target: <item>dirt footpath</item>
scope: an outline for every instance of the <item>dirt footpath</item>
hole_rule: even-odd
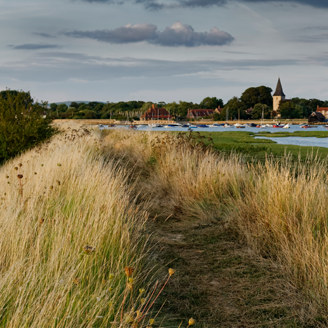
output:
[[[170,284],[163,294],[162,301],[166,301],[164,309],[171,321],[166,327],[177,327],[182,320],[186,322],[187,318],[194,317],[198,322],[194,327],[291,327],[321,327],[320,323],[308,319],[309,308],[304,302],[302,296],[292,286],[288,285],[280,273],[281,269],[268,260],[261,258],[252,252],[240,239],[236,232],[231,229],[227,223],[206,224],[201,222],[186,222],[169,220],[164,223],[156,223],[152,225],[157,243],[158,260],[168,267],[176,268],[177,272]]]

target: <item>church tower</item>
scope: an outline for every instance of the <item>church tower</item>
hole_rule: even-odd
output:
[[[273,95],[273,111],[276,111],[276,113],[279,109],[280,101],[286,99],[286,97],[283,91],[280,79],[279,77],[275,93]]]

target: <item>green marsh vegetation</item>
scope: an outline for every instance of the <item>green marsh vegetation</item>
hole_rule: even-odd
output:
[[[269,157],[279,160],[289,157],[294,162],[307,160],[311,157],[319,156],[325,159],[328,155],[328,148],[318,147],[309,147],[290,145],[282,145],[267,139],[255,139],[255,137],[307,137],[328,138],[328,131],[297,131],[293,133],[286,132],[270,133],[261,130],[259,133],[245,132],[237,131],[239,132],[200,132],[199,134],[205,137],[204,142],[209,145],[208,137],[213,139],[212,143],[214,148],[223,153],[229,154],[231,153],[242,154],[247,161],[259,161],[264,162]],[[192,133],[198,135],[197,131]]]

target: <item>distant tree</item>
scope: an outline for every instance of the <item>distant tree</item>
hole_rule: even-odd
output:
[[[219,106],[222,107],[224,106],[223,100],[222,99],[218,99],[215,97],[207,97],[203,99],[199,105],[199,108],[202,109],[215,109],[219,107]]]
[[[58,105],[55,103],[51,103],[50,105],[50,109],[53,111],[56,111]]]
[[[79,104],[76,102],[71,102],[70,107],[73,107],[77,109],[79,108]]]
[[[165,107],[168,112],[172,115],[179,115],[179,105],[175,102],[171,102],[173,103],[167,103]]]
[[[74,115],[78,110],[76,107],[69,107],[66,112],[67,115],[68,113],[67,118],[72,118]]]
[[[213,120],[216,121],[217,121],[221,120],[221,115],[218,113],[216,111],[213,115]]]
[[[272,90],[271,88],[265,86],[262,86],[258,87],[252,87],[245,90],[240,98],[241,101],[245,104],[247,108],[253,107],[257,104],[259,103],[269,105],[267,106],[272,107],[273,99],[271,94]]]
[[[199,105],[192,102],[179,101],[179,108],[177,113],[180,117],[184,117],[187,116],[188,110],[189,109],[198,109],[199,107]]]
[[[56,111],[58,111],[58,113],[63,113],[67,111],[68,107],[66,104],[61,104],[57,106]]]
[[[80,111],[84,111],[84,110],[88,109],[88,106],[84,103],[80,103],[78,109],[79,113]]]
[[[97,113],[100,113],[102,110],[104,106],[104,104],[100,103],[98,103],[97,106],[95,106],[93,110]]]
[[[287,119],[300,118],[304,117],[303,109],[301,106],[297,105],[290,101],[285,102],[281,103],[279,109],[281,117]]]
[[[226,120],[226,114],[229,107],[228,116],[228,120],[238,118],[238,111],[240,114],[240,118],[242,119],[246,119],[247,117],[245,111],[247,108],[247,106],[240,100],[236,97],[231,98],[228,102],[224,107],[221,112],[220,119],[222,120]]]
[[[269,106],[264,104],[260,104],[260,103],[254,106],[252,113],[252,119],[261,119],[262,117],[262,112],[263,110],[264,117],[265,119],[270,118],[271,114],[271,111]]]
[[[141,112],[146,112],[151,106],[152,108],[153,103],[151,102],[147,102],[145,103],[144,103],[140,109]]]
[[[97,117],[97,113],[95,111],[89,110],[84,110],[84,118],[87,119],[96,119]]]

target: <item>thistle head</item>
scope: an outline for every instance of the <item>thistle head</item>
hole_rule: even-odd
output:
[[[125,270],[124,268],[126,276],[129,277],[133,274],[134,270],[134,268],[130,267],[125,267]]]

